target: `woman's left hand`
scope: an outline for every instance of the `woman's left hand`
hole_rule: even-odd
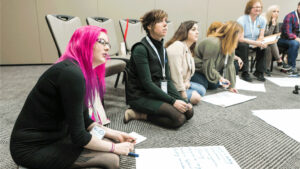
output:
[[[191,103],[189,103],[187,104],[188,110],[191,110],[193,107]]]
[[[229,91],[234,93],[238,93],[238,90],[235,88],[229,88]]]
[[[243,61],[239,58],[241,57],[236,57],[239,59],[237,59],[240,70],[241,69],[243,65]]]
[[[185,88],[188,89],[189,89],[191,85],[190,82],[186,82],[185,84]]]
[[[134,138],[127,133],[118,131],[116,131],[113,133],[113,137],[112,139],[118,142],[127,142],[134,143],[136,142],[136,138]]]

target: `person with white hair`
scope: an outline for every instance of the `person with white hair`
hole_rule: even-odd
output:
[[[273,5],[268,8],[266,13],[265,14],[266,20],[267,22],[265,31],[264,35],[267,36],[279,33],[279,27],[278,18],[280,9],[278,5]],[[270,67],[272,60],[273,56],[274,57],[278,64],[278,66],[282,66],[282,69],[287,70],[291,69],[291,67],[283,62],[279,54],[279,50],[276,42],[275,44],[270,44],[266,49],[266,71],[265,73],[269,76],[271,76]]]

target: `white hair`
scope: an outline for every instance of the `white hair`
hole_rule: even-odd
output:
[[[277,9],[278,11],[280,9],[278,5],[273,5],[268,8],[266,13],[265,16],[267,23],[268,24],[269,24],[272,18],[272,15],[273,11]],[[276,22],[277,24],[277,19]]]

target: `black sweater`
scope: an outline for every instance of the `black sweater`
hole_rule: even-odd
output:
[[[12,156],[16,163],[31,168],[69,168],[77,158],[86,144],[90,141],[91,137],[90,133],[85,129],[93,122],[89,117],[87,108],[84,102],[85,90],[85,80],[80,68],[73,62],[67,60],[56,64],[49,68],[40,78],[28,96],[14,127],[11,137],[11,143],[10,147]]]
[[[164,60],[163,55],[163,41],[157,41],[150,37],[151,40],[158,52],[163,65],[165,65],[166,77],[167,82],[168,80],[168,94],[167,94],[161,90],[161,81],[163,80],[161,63],[160,62],[157,55],[147,41],[145,37],[141,41],[135,44],[132,48],[132,54],[129,63],[127,64],[128,74],[128,85],[127,90],[128,96],[128,100],[134,100],[138,99],[142,97],[151,98],[156,100],[160,100],[168,103],[172,105],[177,99],[184,100],[180,95],[176,89],[171,79],[170,74],[169,66],[167,62],[167,52],[166,55],[166,60]]]

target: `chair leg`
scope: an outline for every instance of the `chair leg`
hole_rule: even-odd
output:
[[[250,68],[250,72],[252,73],[253,72],[253,68],[255,64],[255,62],[254,57],[251,57]]]
[[[273,69],[273,62],[275,61],[271,60],[271,64],[270,71],[271,73]]]
[[[104,109],[105,109],[104,98],[101,98],[101,101]]]
[[[123,75],[122,84],[125,84],[125,80],[126,76],[125,78],[126,74],[124,73]]]
[[[123,79],[125,83],[125,102],[127,106],[128,104],[128,103],[127,99],[128,101],[127,96],[128,98],[127,94],[128,96],[127,89],[128,85],[127,87],[128,83],[128,71],[125,69],[123,76]]]
[[[120,73],[118,73],[115,83],[114,88],[117,88],[118,83],[120,75]]]

